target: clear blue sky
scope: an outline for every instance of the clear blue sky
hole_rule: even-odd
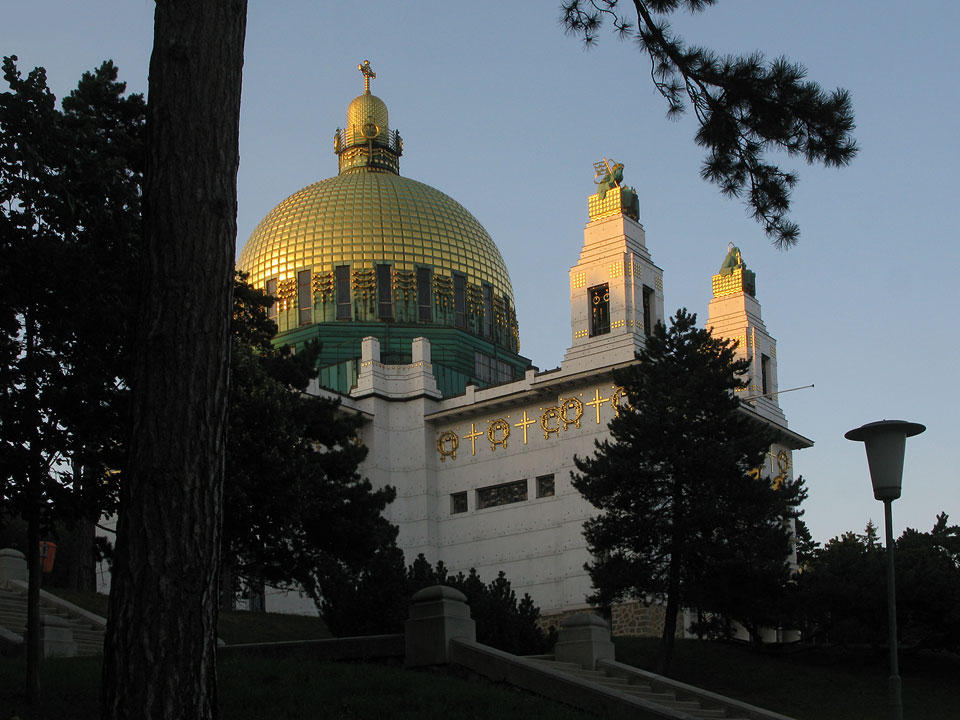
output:
[[[860,155],[848,169],[828,170],[781,158],[801,174],[792,216],[801,226],[800,246],[784,253],[773,248],[739,202],[727,200],[697,176],[702,153],[692,142],[693,120],[667,121],[663,101],[651,88],[647,62],[634,47],[603,33],[599,47],[587,52],[558,26],[558,0],[484,3],[380,0],[352,3],[285,1],[250,3],[244,72],[239,189],[239,246],[271,208],[295,190],[336,173],[332,133],[344,123],[346,106],[363,88],[356,64],[368,57],[377,73],[373,91],[385,101],[406,145],[400,172],[441,189],[462,203],[484,224],[504,254],[515,290],[522,350],[541,370],[558,366],[570,341],[567,271],[578,259],[595,161],[607,156],[625,164],[626,182],[639,190],[648,247],[663,272],[667,313],[685,305],[705,319],[712,277],[733,241],[755,272],[766,327],[777,340],[780,388],[816,384],[780,398],[791,427],[817,443],[796,455],[796,466],[810,484],[805,520],[818,540],[882,519],[882,506],[872,499],[863,446],[842,439],[845,431],[875,419],[894,418],[926,423],[928,432],[908,441],[903,496],[894,506],[895,526],[928,529],[941,509],[960,523],[958,452],[957,336],[960,206],[957,190],[960,51],[956,42],[960,8],[955,2],[725,0],[699,16],[679,15],[673,23],[686,40],[727,53],[757,50],[801,62],[824,88],[849,88],[855,105]],[[133,91],[145,91],[154,4],[145,0],[34,0],[8,5],[0,29],[0,54],[18,54],[23,70],[42,64],[58,97],[73,88],[82,71],[112,57]]]

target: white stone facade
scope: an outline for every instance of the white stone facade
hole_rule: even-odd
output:
[[[572,343],[560,368],[542,373],[530,369],[524,379],[484,389],[468,386],[464,395],[442,398],[431,373],[429,341],[415,340],[411,365],[381,365],[377,339],[365,339],[358,383],[342,406],[361,413],[369,420],[361,432],[370,454],[360,470],[378,487],[392,485],[398,494],[386,516],[401,529],[398,541],[410,563],[420,552],[432,563],[442,561],[453,573],[475,568],[487,582],[503,569],[517,594],[529,593],[545,614],[585,608],[591,582],[583,566],[590,559],[581,528],[593,509],[570,484],[575,457],[593,454],[595,442],[607,436],[607,425],[617,411],[624,392],[614,384],[613,370],[633,362],[652,324],[664,320],[662,270],[653,263],[640,223],[619,213],[592,220],[586,227],[584,245],[577,265],[570,270]],[[753,412],[779,429],[781,441],[770,449],[764,474],[792,477],[792,451],[812,443],[789,430],[777,402],[775,343],[762,324],[759,304],[749,292],[732,290],[728,281],[723,295],[711,302],[708,324],[718,336],[741,338],[740,352],[749,354],[755,365],[748,394],[747,412]],[[761,368],[766,374],[767,393],[756,386]],[[608,303],[595,315],[592,300]]]

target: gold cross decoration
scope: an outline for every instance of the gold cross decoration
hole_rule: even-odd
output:
[[[369,60],[364,60],[363,63],[358,65],[358,69],[364,76],[364,81],[365,85],[364,88],[365,94],[370,94],[370,81],[372,78],[376,78],[376,74],[371,68]]]
[[[523,411],[523,419],[519,422],[513,426],[522,428],[523,434],[523,444],[526,445],[527,443],[527,428],[531,425],[536,424],[537,421],[532,419],[528,419],[527,414],[525,408]]]
[[[470,440],[471,444],[471,452],[472,456],[476,456],[476,438],[481,437],[485,434],[479,431],[475,428],[475,423],[471,423],[471,432],[464,435],[464,438]]]

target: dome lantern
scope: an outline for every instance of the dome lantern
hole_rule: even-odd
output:
[[[338,128],[335,134],[334,148],[339,160],[339,173],[360,169],[383,170],[399,174],[399,158],[402,153],[402,140],[398,131],[390,132],[387,106],[381,99],[370,92],[370,81],[377,77],[367,59],[357,67],[364,77],[364,93],[353,99],[348,107],[346,129]]]

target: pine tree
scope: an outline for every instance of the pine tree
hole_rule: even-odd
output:
[[[333,591],[330,586],[367,573],[375,577],[399,551],[394,544],[398,530],[381,515],[396,494],[391,486],[376,490],[357,471],[367,451],[357,438],[361,417],[343,410],[337,400],[305,394],[309,382],[317,375],[315,360],[320,348],[311,346],[294,355],[269,343],[277,328],[268,318],[265,310],[274,300],[239,277],[235,285],[231,385],[224,502],[222,590],[231,595],[239,578],[279,585],[300,585],[318,602]],[[402,576],[402,554],[398,557]]]
[[[668,328],[659,323],[633,365],[616,373],[617,382],[625,388],[629,402],[610,423],[610,438],[597,443],[594,457],[574,459],[580,474],[573,475],[573,485],[600,513],[585,523],[584,533],[594,560],[586,566],[596,591],[589,601],[602,607],[627,599],[664,602],[666,614],[658,663],[664,673],[670,665],[678,611],[686,605],[755,626],[769,619],[763,608],[788,580],[791,532],[786,520],[795,515],[804,496],[802,480],[788,482],[776,490],[767,479],[750,472],[760,465],[773,437],[768,427],[741,410],[734,392],[744,386],[748,361],[735,359],[734,344],[695,326],[696,316],[680,309]]]
[[[116,490],[106,469],[118,465],[125,342],[129,316],[123,299],[134,280],[125,269],[139,239],[139,172],[142,165],[143,99],[137,95],[124,97],[125,85],[117,81],[117,69],[110,61],[83,77],[58,110],[41,67],[22,77],[13,55],[3,59],[3,77],[11,90],[0,95],[0,402],[0,514],[19,514],[26,522],[30,586],[28,605],[28,690],[35,705],[39,691],[39,536],[58,527],[78,532],[77,552],[86,551],[87,580],[92,582],[93,524]]]
[[[694,140],[708,152],[701,169],[702,178],[718,185],[725,196],[743,198],[752,214],[780,249],[796,244],[800,228],[788,218],[791,191],[798,177],[774,164],[766,157],[769,150],[780,150],[811,163],[820,162],[829,167],[847,165],[858,151],[852,135],[854,120],[851,99],[846,89],[825,93],[818,84],[805,80],[807,69],[784,58],[768,61],[760,54],[720,57],[708,48],[687,46],[671,29],[666,18],[681,8],[696,13],[716,4],[716,0],[633,0],[634,21],[618,0],[564,0],[561,21],[568,32],[582,37],[587,47],[595,43],[605,22],[610,22],[621,39],[633,39],[650,60],[650,72],[655,88],[667,100],[668,118],[681,115],[689,102],[700,126]]]

